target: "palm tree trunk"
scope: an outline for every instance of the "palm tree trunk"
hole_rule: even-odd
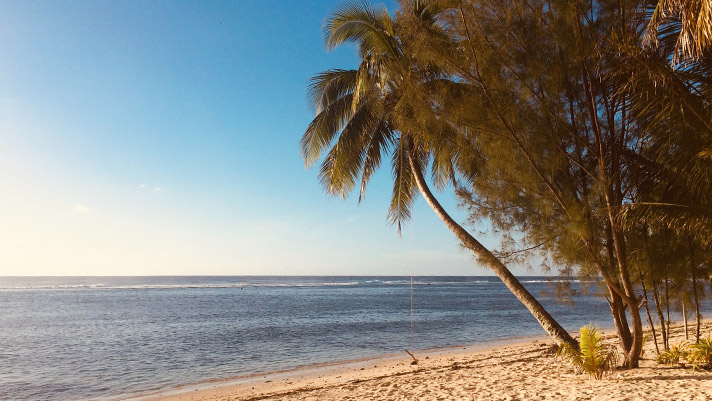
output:
[[[493,255],[489,250],[473,237],[448,214],[434,196],[427,185],[421,170],[417,168],[413,156],[409,150],[409,164],[416,181],[418,188],[426,201],[436,214],[464,245],[475,254],[480,262],[488,266],[501,280],[518,300],[528,309],[548,334],[558,342],[567,344],[578,350],[578,342],[572,338],[568,332],[559,324],[517,279],[500,260]]]

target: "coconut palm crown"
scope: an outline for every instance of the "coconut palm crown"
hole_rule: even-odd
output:
[[[435,118],[419,89],[439,77],[437,69],[412,62],[403,52],[397,33],[398,25],[385,8],[376,11],[368,2],[348,2],[337,9],[327,20],[324,28],[327,50],[349,42],[357,45],[362,61],[356,70],[332,69],[316,75],[309,85],[308,97],[317,114],[301,139],[301,152],[308,169],[323,157],[318,176],[328,194],[344,198],[359,185],[359,202],[363,199],[368,182],[385,157],[390,157],[394,183],[388,217],[390,222],[397,225],[400,234],[401,223],[409,219],[417,190],[438,216],[463,244],[477,256],[480,262],[488,266],[526,307],[552,337],[577,348],[577,343],[494,255],[454,220],[434,197],[425,180],[424,170],[429,165],[437,187],[442,187],[458,178],[470,181],[476,172],[470,147],[461,145],[467,138],[450,125]],[[403,12],[412,20],[428,25],[431,33],[438,34],[436,18],[441,2],[424,0],[403,1]]]
[[[391,205],[388,212],[388,220],[399,227],[410,218],[415,194],[417,190],[409,160],[411,155],[418,170],[422,171],[433,156],[433,174],[443,182],[454,179],[455,171],[452,160],[457,160],[457,151],[435,152],[436,146],[398,129],[396,113],[404,106],[401,84],[404,75],[413,73],[402,64],[402,52],[394,31],[396,23],[385,8],[376,11],[369,3],[348,2],[337,9],[326,21],[324,29],[327,49],[332,49],[348,42],[356,44],[362,59],[357,70],[332,69],[313,76],[309,86],[308,98],[317,115],[308,127],[301,140],[301,152],[307,168],[311,167],[326,153],[320,167],[319,179],[328,194],[344,198],[359,184],[359,202],[364,198],[367,185],[372,175],[380,166],[384,157],[389,157],[394,181]],[[419,13],[425,18],[432,18],[424,1],[418,1],[413,4],[413,11]],[[442,136],[446,128],[441,126],[439,132]],[[446,152],[448,157],[436,157]]]

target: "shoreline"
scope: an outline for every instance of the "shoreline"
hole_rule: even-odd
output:
[[[373,363],[383,366],[410,364],[413,360],[405,351],[396,353],[379,354],[362,358],[340,360],[318,363],[271,371],[246,374],[225,378],[209,379],[198,382],[179,385],[128,396],[126,395],[109,398],[114,401],[145,401],[182,399],[182,395],[227,388],[236,388],[268,382],[273,383],[290,379],[304,379],[345,372],[366,368]],[[491,350],[496,350],[501,348],[522,346],[531,343],[543,343],[548,341],[552,344],[550,337],[544,333],[538,335],[520,336],[471,344],[465,344],[416,350],[410,350],[420,361],[440,356],[466,354]],[[611,328],[605,328],[605,332]]]
[[[127,401],[249,401],[264,400],[395,399],[476,399],[537,400],[560,399],[632,400],[665,399],[694,400],[712,398],[712,372],[657,365],[652,341],[647,342],[640,369],[618,370],[605,376],[603,380],[595,381],[584,375],[576,375],[568,364],[553,357],[551,346],[555,344],[546,334],[509,339],[500,341],[426,350],[414,352],[419,364],[412,364],[413,359],[404,352],[354,360],[333,362],[277,371],[213,380],[173,387],[119,399]],[[671,329],[671,345],[680,341],[683,329],[681,324],[674,324]],[[615,330],[606,329],[601,331],[608,343],[617,343]],[[702,334],[706,335],[712,328],[712,321],[704,320]]]

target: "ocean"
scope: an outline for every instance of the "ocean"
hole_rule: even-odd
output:
[[[315,364],[417,350],[492,342],[506,339],[546,334],[536,321],[496,277],[414,277],[411,290],[411,277],[198,277],[0,277],[0,399],[21,400],[110,400],[178,385]],[[576,293],[571,303],[561,302],[554,294],[561,278],[520,277],[521,281],[569,331],[591,322],[607,328],[612,325],[605,299],[595,295],[596,283],[569,282]]]

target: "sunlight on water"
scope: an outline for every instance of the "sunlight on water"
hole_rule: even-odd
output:
[[[419,277],[415,278],[413,336],[410,336],[410,277],[212,277],[0,278],[0,376],[0,399],[50,400],[102,398],[205,380],[402,351],[475,343],[522,336],[545,334],[538,324],[495,277]],[[604,299],[590,295],[578,295],[573,309],[554,300],[552,294],[556,283],[540,277],[525,277],[521,280],[569,330],[590,322],[610,326]]]

